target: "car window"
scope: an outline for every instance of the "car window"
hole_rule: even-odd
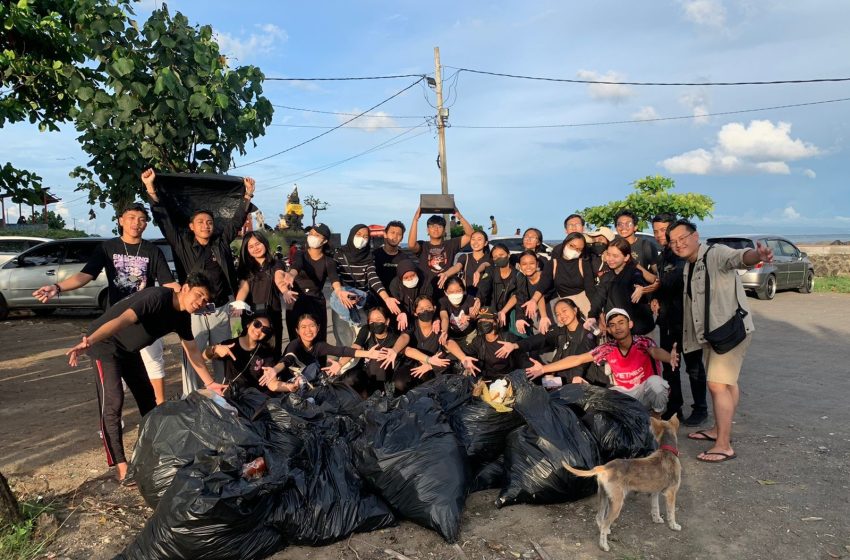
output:
[[[167,243],[160,243],[158,242],[154,244],[161,250],[167,262],[174,262],[173,254],[171,246]]]
[[[69,242],[67,248],[64,261],[64,264],[70,264],[87,263],[99,245],[97,242]]]
[[[781,248],[782,252],[784,256],[796,258],[799,257],[799,250],[792,244],[784,240],[779,240],[778,243]]]
[[[512,252],[520,252],[524,250],[521,238],[511,238],[507,239],[500,239],[494,240],[494,244],[499,243],[503,244]]]
[[[0,237],[0,253],[13,254],[17,254],[23,251],[28,248],[28,243],[24,240],[4,240]]]
[[[767,246],[769,248],[774,252],[774,256],[784,256],[778,240],[776,239],[768,239],[763,241]]]
[[[58,264],[61,260],[64,249],[63,243],[54,243],[36,247],[20,257],[21,266],[43,266],[47,265]]]
[[[754,244],[752,240],[745,238],[711,238],[706,241],[710,245],[718,243],[725,245],[734,249],[749,249],[754,248]]]

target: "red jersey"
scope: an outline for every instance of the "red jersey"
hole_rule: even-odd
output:
[[[658,374],[662,368],[661,363],[650,356],[649,350],[657,346],[653,340],[647,337],[637,335],[633,337],[633,342],[627,353],[623,355],[616,341],[608,342],[591,350],[595,363],[600,366],[603,362],[609,365],[615,385],[627,389],[631,389],[643,383],[653,374]]]

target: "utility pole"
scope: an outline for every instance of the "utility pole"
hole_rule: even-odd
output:
[[[441,177],[441,192],[444,196],[448,194],[447,164],[446,159],[445,124],[448,115],[448,110],[443,108],[442,77],[439,46],[434,48],[435,72],[435,86],[437,105],[436,125],[438,133],[439,153],[439,165]],[[446,226],[445,233],[446,240],[451,237],[450,228]],[[444,215],[444,219],[448,222],[448,217]]]

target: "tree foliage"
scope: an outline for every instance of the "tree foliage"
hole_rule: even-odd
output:
[[[632,183],[635,191],[622,200],[613,201],[603,205],[589,207],[576,211],[584,217],[587,223],[595,227],[608,226],[613,224],[615,215],[621,210],[628,209],[635,213],[639,220],[638,229],[645,229],[653,216],[665,212],[673,213],[679,217],[689,219],[710,217],[714,207],[714,200],[706,195],[694,193],[670,193],[675,187],[675,182],[672,178],[656,175],[637,180]]]
[[[311,194],[304,198],[304,205],[305,205],[311,208],[311,213],[312,225],[315,226],[317,217],[319,212],[328,209],[329,203],[321,200]]]
[[[56,229],[54,230],[64,229],[66,225],[65,219],[59,214],[51,210],[48,209],[46,223],[48,229]],[[45,220],[43,211],[35,211],[28,220],[28,224],[41,224],[45,223]]]

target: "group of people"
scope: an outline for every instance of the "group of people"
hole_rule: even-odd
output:
[[[523,368],[528,378],[551,389],[567,383],[592,383],[630,394],[660,418],[683,414],[678,352],[682,350],[694,403],[685,425],[698,426],[707,421],[707,387],[713,397],[715,426],[688,435],[714,443],[699,459],[713,463],[735,457],[729,433],[738,399],[737,378],[753,327],[751,316],[745,314],[747,339],[731,352],[717,353],[706,343],[704,318],[718,326],[747,304],[734,270],[773,258],[768,249],[735,250],[721,245],[707,252],[692,223],[664,213],[652,219],[654,239],[638,234],[638,216],[626,209],[616,215],[615,232],[606,227],[586,232],[584,217],[573,213],[564,221],[565,239],[547,255],[540,229],[526,229],[519,254],[471,225],[458,210],[453,216],[464,233],[446,240],[446,220],[437,214],[427,218],[425,239],[419,239],[420,209],[415,212],[409,230],[400,220],[387,223],[382,245],[372,250],[369,227],[357,223],[339,248],[331,249],[331,229],[321,222],[307,229],[305,249],[294,253],[286,264],[272,252],[263,231],[245,233],[236,266],[230,248],[251,207],[255,181],[244,178],[244,195],[235,214],[224,223],[209,210],[195,209],[186,225],[175,223],[160,201],[153,169],[141,174],[154,219],[172,248],[178,280],[174,279],[159,248],[141,238],[150,218],[146,206],[133,203],[118,217],[119,237],[105,241],[80,273],[34,292],[43,301],[87,284],[105,269],[109,283],[109,309],[92,324],[80,343],[68,352],[72,366],[87,351],[96,374],[102,438],[109,466],[117,466],[119,481],[125,478],[127,467],[122,438],[123,383],[131,391],[143,416],[164,400],[162,337],[173,332],[181,339],[183,396],[202,388],[220,394],[252,387],[271,394],[296,391],[322,374],[337,378],[365,396],[377,390],[397,395],[437,375],[455,373],[493,379]],[[702,297],[710,279],[713,302],[709,311]],[[335,343],[327,340],[329,314]],[[659,345],[649,335],[659,327]],[[400,247],[407,232],[407,251]]]

